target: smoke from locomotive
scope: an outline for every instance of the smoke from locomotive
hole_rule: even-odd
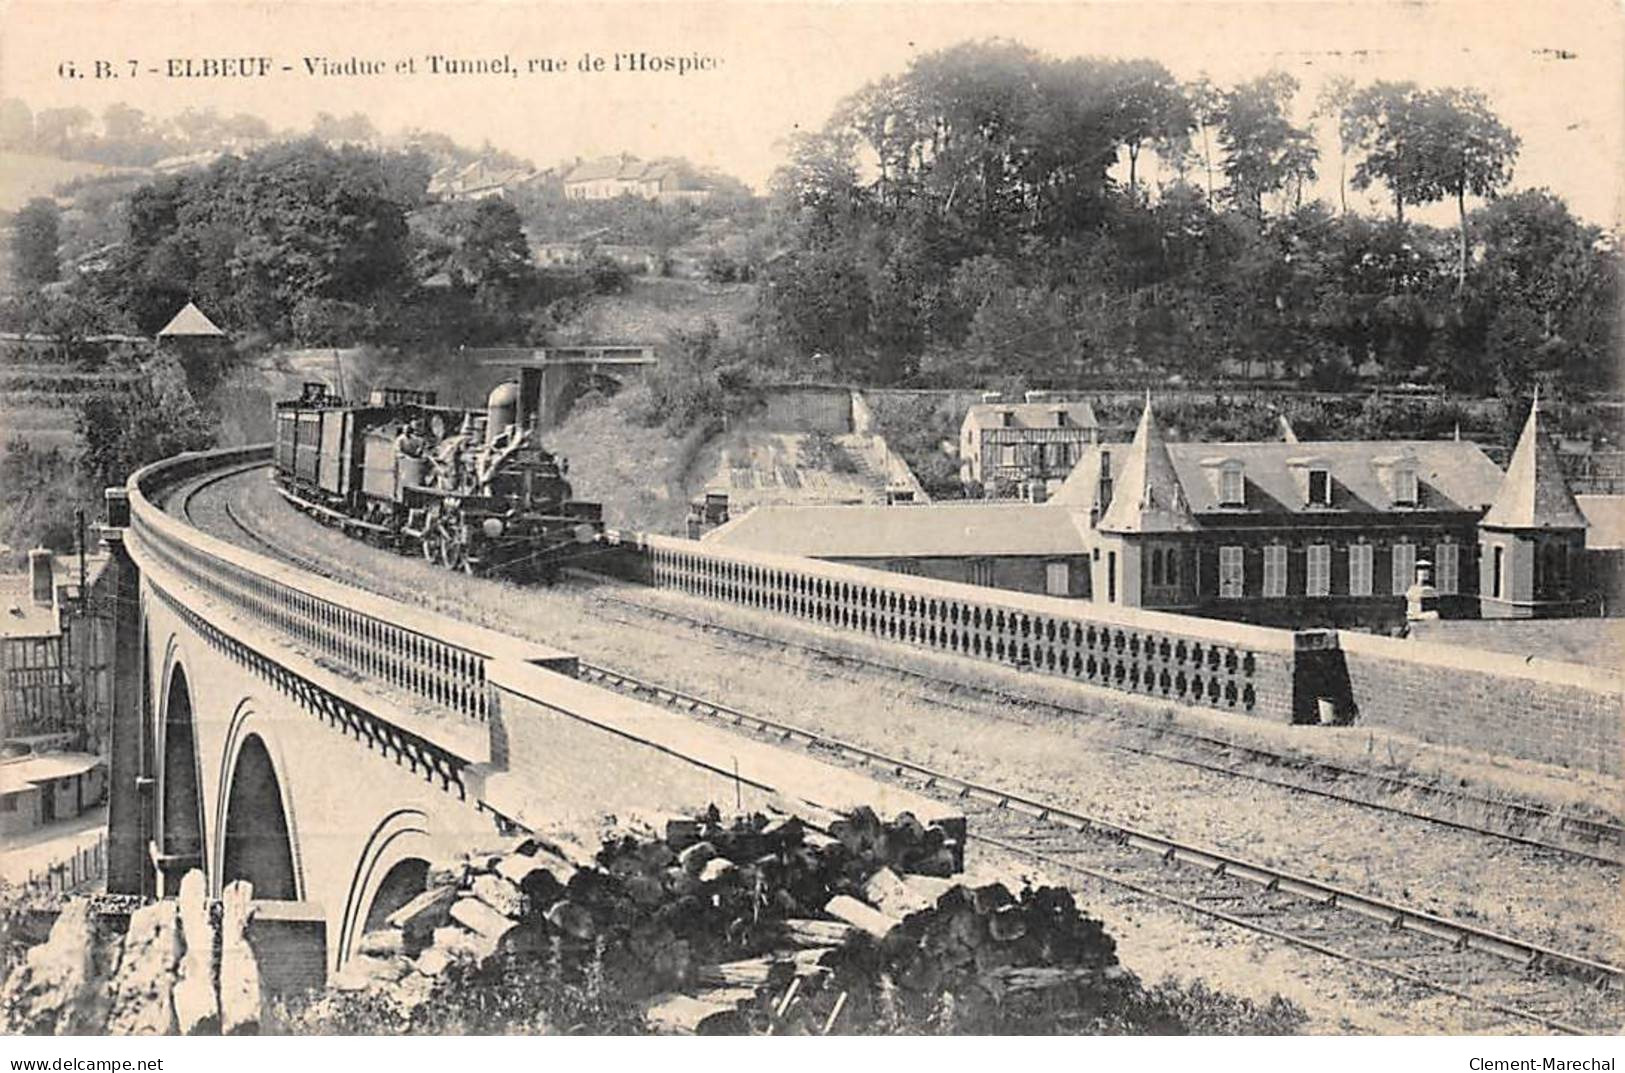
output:
[[[524,369],[518,380],[501,383],[491,392],[485,411],[436,406],[435,393],[390,387],[373,391],[366,404],[350,404],[320,383],[306,383],[300,399],[276,403],[275,479],[282,494],[301,509],[381,546],[421,554],[430,561],[465,572],[551,579],[561,564],[594,548],[603,530],[600,504],[574,500],[565,461],[544,450],[538,438],[537,386]]]

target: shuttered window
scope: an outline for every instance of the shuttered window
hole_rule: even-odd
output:
[[[1416,545],[1409,543],[1395,543],[1392,549],[1392,594],[1403,595],[1415,581]]]
[[[1307,547],[1307,563],[1306,596],[1326,596],[1330,594],[1330,578],[1331,546],[1324,544],[1318,544]]]
[[[1349,592],[1351,596],[1371,596],[1373,587],[1373,568],[1374,550],[1371,544],[1357,544],[1349,546]]]
[[[1441,543],[1435,547],[1435,588],[1440,594],[1453,595],[1459,592],[1459,545],[1448,543]]]
[[[1263,550],[1263,596],[1268,597],[1281,597],[1286,595],[1287,561],[1287,548],[1283,545],[1268,545]]]
[[[1225,546],[1220,548],[1219,555],[1220,589],[1219,595],[1223,598],[1241,598],[1244,593],[1243,549],[1238,546]]]
[[[1062,596],[1069,596],[1069,565],[1065,562],[1048,562],[1046,566],[1046,591],[1047,595]]]

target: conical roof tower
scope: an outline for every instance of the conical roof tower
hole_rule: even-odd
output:
[[[1530,412],[1497,495],[1481,522],[1486,527],[1502,529],[1585,529],[1588,524],[1564,478],[1556,449],[1542,427],[1540,402],[1537,390]]]
[[[1113,487],[1112,500],[1096,527],[1104,532],[1131,533],[1181,532],[1195,530],[1197,525],[1154,415],[1149,394],[1133,442]]]

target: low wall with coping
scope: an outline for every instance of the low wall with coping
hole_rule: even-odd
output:
[[[1423,740],[1618,775],[1625,746],[1625,681],[1618,674],[1585,666],[1432,643],[1342,632],[1338,638],[1357,722],[1400,730]]]
[[[967,657],[1152,699],[1229,711],[1281,722],[1357,723],[1390,728],[1427,741],[1618,775],[1625,732],[1625,692],[1619,675],[1586,667],[1343,631],[1292,631],[1040,596],[884,572],[832,562],[710,546],[682,539],[623,532],[611,534],[621,547],[608,571],[644,584],[951,656]]]

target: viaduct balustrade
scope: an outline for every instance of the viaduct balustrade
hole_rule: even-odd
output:
[[[1292,717],[1294,701],[1294,639],[1291,632],[1152,612],[1143,612],[939,581],[793,557],[709,548],[694,542],[648,535],[639,539],[655,586],[785,615],[830,628],[855,632],[950,654],[986,660],[1145,696],[1286,720]]]
[[[166,513],[150,497],[193,477],[269,460],[269,447],[258,447],[180,456],[140,470],[129,482],[130,530],[140,548],[165,569],[251,625],[367,679],[380,682],[405,695],[482,724],[490,712],[489,664],[505,658],[548,665],[572,662],[569,658],[500,634],[333,583],[219,540]]]

